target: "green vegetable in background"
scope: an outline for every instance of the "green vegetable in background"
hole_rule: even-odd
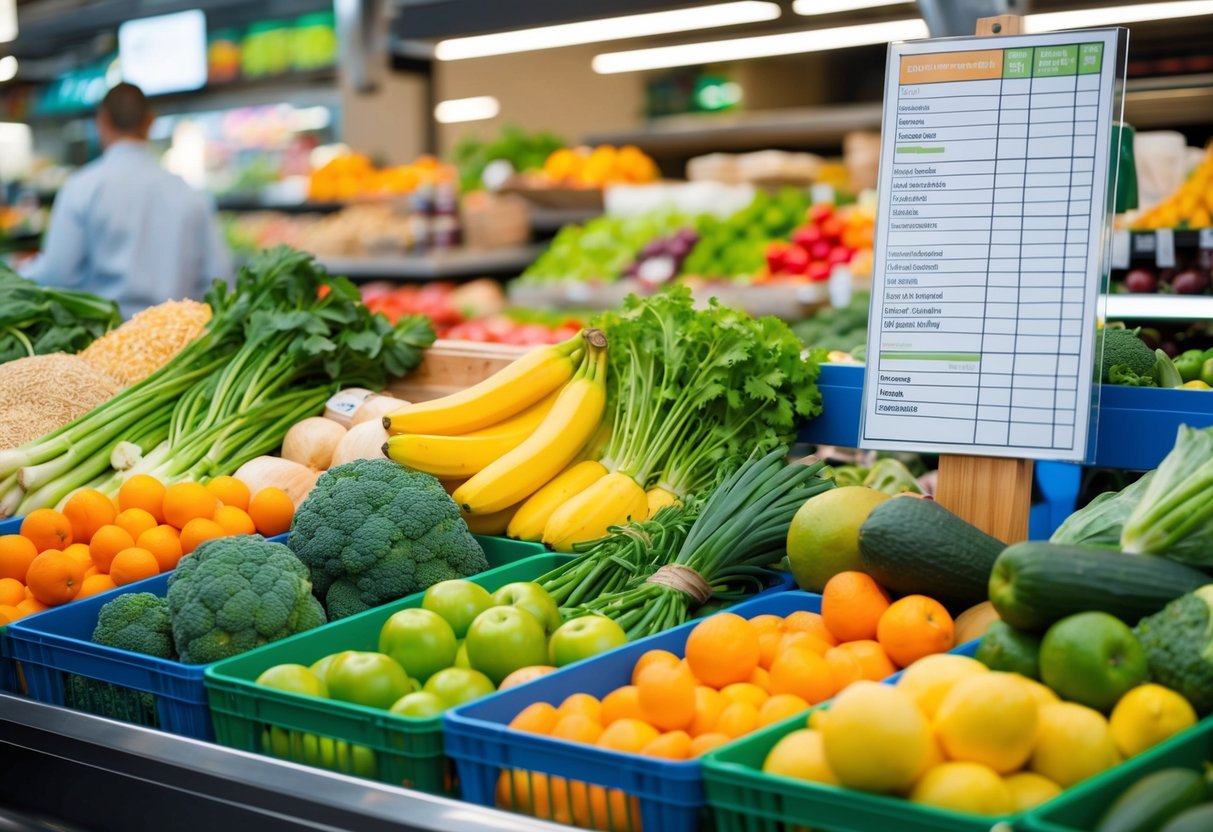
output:
[[[1119,549],[1124,524],[1141,499],[1155,472],[1150,472],[1118,492],[1103,492],[1085,506],[1069,516],[1051,536],[1049,542],[1063,544],[1080,544],[1109,549]]]
[[[704,218],[699,227],[700,238],[682,265],[682,275],[748,279],[763,270],[766,264],[765,254],[768,242],[789,239],[793,231],[804,223],[810,202],[808,192],[787,186],[773,195],[760,190],[750,205],[726,219]]]
[[[1181,425],[1173,448],[1158,467],[1139,502],[1125,523],[1120,542],[1123,551],[1159,555],[1195,566],[1213,566],[1213,428],[1195,429]]]
[[[1157,359],[1154,351],[1137,336],[1138,330],[1106,327],[1098,331],[1096,349],[1101,358],[1100,380],[1104,383],[1132,383],[1137,382],[1139,386],[1152,386],[1139,384],[1141,378],[1150,378]],[[1114,381],[1111,376],[1112,370],[1119,367],[1118,376],[1123,381]]]
[[[829,307],[821,309],[810,318],[792,324],[793,330],[807,348],[849,352],[858,347],[866,344],[868,317],[870,298],[869,293],[855,293],[846,307],[837,308]]]
[[[459,509],[437,479],[381,458],[356,461],[332,468],[322,475],[296,512],[287,544],[311,571],[317,597],[322,598],[331,620],[342,618],[425,589],[441,581],[468,577],[489,568],[483,550],[469,531]]]
[[[169,581],[167,598],[174,642],[181,662],[192,665],[214,662],[327,623],[324,610],[313,596],[307,568],[284,544],[271,542],[256,534],[207,540],[191,553],[182,558]]]
[[[1192,349],[1184,352],[1174,359],[1174,365],[1184,383],[1201,378],[1201,368],[1204,363],[1204,355],[1202,350]]]
[[[1179,692],[1190,702],[1200,716],[1213,712],[1213,583],[1202,587],[1171,602],[1163,610],[1140,621],[1135,632],[1146,653],[1151,680]]]
[[[1213,386],[1213,358],[1207,358],[1202,364],[1199,378],[1206,384]]]
[[[93,643],[167,659],[176,659],[168,600],[148,592],[123,594],[102,606],[92,637]]]
[[[862,481],[862,485],[892,495],[907,493],[919,494],[923,493],[915,477],[905,465],[897,459],[889,458],[881,458],[876,461]]]
[[[469,136],[459,141],[452,153],[452,160],[459,170],[461,190],[466,193],[483,189],[481,178],[486,166],[493,161],[502,160],[510,162],[516,172],[521,172],[541,168],[549,155],[556,150],[567,146],[567,141],[547,131],[528,133],[516,125],[506,125],[497,139],[485,142]]]
[[[59,352],[76,353],[120,323],[121,319],[116,303],[86,292],[46,288],[19,276],[0,262],[0,363],[38,354]]]
[[[1184,381],[1170,357],[1162,349],[1155,349],[1156,362],[1152,372],[1152,378],[1159,388],[1173,388],[1180,387]]]
[[[1144,375],[1137,374],[1126,365],[1120,364],[1111,367],[1108,374],[1107,383],[1123,386],[1156,387],[1156,382],[1151,372]]]
[[[628,217],[598,217],[580,226],[565,226],[535,262],[524,271],[519,283],[526,285],[575,280],[613,282],[619,279],[645,245],[655,239],[671,235],[681,228],[698,225],[695,219],[673,211],[665,210]]]

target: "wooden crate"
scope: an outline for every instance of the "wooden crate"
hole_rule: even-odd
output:
[[[421,364],[410,374],[392,384],[387,391],[392,395],[410,402],[425,401],[453,393],[473,385],[495,373],[526,352],[530,348],[521,346],[439,339],[426,352]]]

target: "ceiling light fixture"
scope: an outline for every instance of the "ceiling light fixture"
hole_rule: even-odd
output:
[[[1213,14],[1213,3],[1208,0],[1176,0],[1172,2],[1155,2],[1130,5],[1100,7],[1078,10],[1032,14],[1025,17],[1025,31],[1030,34],[1075,28],[1085,28],[1208,15]]]
[[[847,12],[893,5],[906,5],[914,0],[796,0],[793,4],[793,10],[797,15],[808,16]]]
[[[468,98],[447,100],[440,102],[435,106],[434,115],[437,122],[446,124],[485,120],[496,117],[500,111],[499,101],[495,97],[489,96],[478,96]]]
[[[622,16],[444,40],[437,43],[434,54],[439,61],[452,61],[616,40],[774,20],[781,16],[781,10],[778,4],[764,0],[740,0],[731,2],[681,9]]]
[[[10,55],[0,58],[0,83],[6,82],[16,77],[18,70],[18,61],[16,57]]]
[[[926,23],[920,19],[904,19],[884,22],[680,45],[600,54],[593,58],[592,69],[599,74],[611,74],[804,53],[927,37]]]

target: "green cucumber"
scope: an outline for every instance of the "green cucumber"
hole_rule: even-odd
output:
[[[1079,546],[1038,542],[1024,542],[1007,547],[997,559],[988,583],[989,598],[1002,619],[1018,629],[1041,632],[1057,621],[1077,612],[1099,611],[1113,615],[1133,626],[1143,617],[1159,611],[1175,598],[1209,583],[1209,577],[1200,571],[1160,557]]]
[[[897,594],[924,594],[958,611],[985,600],[991,570],[1004,544],[961,519],[934,501],[909,497],[896,497],[876,505],[859,531],[860,559],[864,571],[885,588]]]
[[[1207,803],[1186,810],[1174,817],[1161,828],[1160,832],[1209,832],[1213,827],[1213,803]]]
[[[1153,773],[1139,780],[1120,795],[1111,805],[1095,828],[1095,832],[1152,832],[1185,810],[1201,803],[1205,793],[1205,780],[1197,771],[1184,768],[1168,768]]]

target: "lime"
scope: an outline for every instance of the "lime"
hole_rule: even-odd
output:
[[[1156,684],[1144,684],[1133,689],[1123,696],[1113,709],[1110,719],[1110,727],[1113,739],[1120,753],[1126,757],[1134,756],[1182,731],[1196,723],[1197,717],[1191,704],[1179,693]]]
[[[1128,625],[1107,613],[1087,612],[1070,616],[1054,624],[1046,633],[1041,643],[1040,664],[1042,681],[1065,699],[1105,712],[1109,711],[1125,693],[1145,681],[1147,673],[1147,662],[1144,650]]]
[[[788,559],[797,584],[807,591],[820,592],[831,577],[844,571],[863,571],[859,554],[858,531],[873,508],[891,496],[864,486],[847,486],[824,492],[807,500],[794,517],[788,532],[787,545]]]
[[[976,658],[992,670],[1016,673],[1031,679],[1040,679],[1039,657],[1040,649],[1040,640],[1031,634],[1019,630],[1000,620],[991,623],[987,629],[977,650]]]

